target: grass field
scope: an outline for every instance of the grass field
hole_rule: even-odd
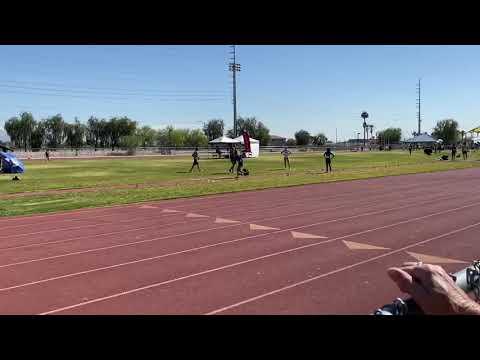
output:
[[[439,153],[429,157],[418,151],[409,156],[407,152],[395,151],[391,152],[338,153],[333,162],[334,174],[323,173],[324,164],[320,154],[308,153],[294,154],[291,158],[292,170],[289,174],[284,170],[282,157],[278,154],[262,154],[260,158],[247,160],[244,165],[250,170],[251,176],[237,179],[226,171],[230,165],[229,160],[201,159],[202,172],[187,173],[191,165],[191,157],[177,157],[122,159],[76,160],[26,161],[27,171],[20,182],[12,182],[9,175],[0,175],[0,216],[20,215],[136,202],[148,200],[153,200],[237,191],[367,178],[475,167],[480,166],[480,153],[472,153],[468,161],[438,161]]]

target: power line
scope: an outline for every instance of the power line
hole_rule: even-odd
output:
[[[76,89],[57,89],[60,87],[65,87],[65,85],[63,84],[44,82],[39,82],[29,81],[29,82],[13,80],[0,80],[0,83],[5,83],[8,85],[0,85],[6,87],[19,87],[22,85],[9,85],[9,83],[19,84],[23,84],[23,87],[35,87],[38,85],[42,85],[52,87],[57,87],[56,89],[50,89],[42,88],[42,90],[56,90],[60,91],[81,92],[101,92],[105,90],[112,90],[122,92],[128,92],[126,93],[118,93],[121,95],[140,94],[144,95],[149,92],[161,94],[196,94],[200,95],[205,94],[226,94],[225,91],[211,90],[170,90],[148,89],[125,89],[119,88],[85,87],[79,87]],[[27,86],[31,84],[32,86]],[[76,90],[81,89],[83,90]]]
[[[15,90],[3,91],[0,90],[0,94],[21,94],[25,95],[46,96],[51,96],[72,98],[102,100],[132,100],[132,99],[123,97],[119,97],[97,96],[98,97],[83,95],[73,95],[54,93],[42,93],[38,92],[18,91]],[[149,101],[196,101],[200,102],[205,101],[224,101],[226,98],[212,97],[210,98],[141,98],[136,100]]]
[[[8,88],[28,90],[42,91],[53,92],[68,93],[79,94],[86,94],[112,96],[135,96],[158,97],[193,97],[191,98],[200,97],[221,97],[226,95],[214,93],[209,94],[207,93],[202,94],[186,93],[171,93],[157,94],[135,93],[105,93],[92,91],[60,89],[23,86],[11,85],[4,85],[0,83],[0,88]]]

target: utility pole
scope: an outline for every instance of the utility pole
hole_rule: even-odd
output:
[[[335,130],[336,132],[335,145],[337,144],[337,127]]]
[[[232,73],[233,81],[233,125],[234,137],[237,137],[237,118],[236,97],[236,72],[242,71],[241,70],[241,65],[237,63],[236,62],[236,52],[235,45],[231,45],[232,52],[231,50],[230,54],[232,55],[231,61],[233,61],[229,63],[229,69]]]
[[[418,123],[418,135],[422,134],[421,133],[421,80],[420,77],[417,86],[417,90],[418,94],[417,103],[418,113],[417,111]]]

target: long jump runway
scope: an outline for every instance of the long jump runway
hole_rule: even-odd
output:
[[[457,271],[480,257],[480,169],[464,170],[275,189],[82,210],[43,215],[0,219],[0,314],[354,314],[366,314],[401,295],[387,276],[386,269],[409,261],[422,261],[442,265],[449,271]]]

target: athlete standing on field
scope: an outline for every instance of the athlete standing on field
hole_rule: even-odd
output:
[[[286,170],[287,165],[288,163],[288,167],[290,171],[289,153],[290,155],[291,153],[286,146],[283,151],[280,153],[283,155],[284,159],[284,166]]]
[[[325,153],[323,155],[325,159],[326,167],[326,172],[329,172],[329,168],[331,173],[332,172],[331,161],[334,156],[335,156],[330,150],[330,148],[327,148]]]

